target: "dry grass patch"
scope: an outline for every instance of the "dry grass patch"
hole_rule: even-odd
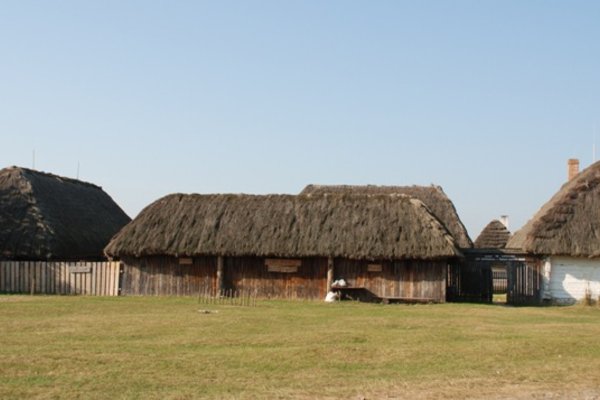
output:
[[[258,307],[201,306],[192,298],[120,298],[0,296],[0,398],[133,398],[156,399],[219,398],[245,399],[266,398],[485,398],[531,397],[540,395],[593,398],[600,386],[600,375],[581,371],[599,371],[600,365],[600,309],[593,307],[519,308],[461,304],[425,305],[381,305],[350,303],[285,302],[281,301],[259,302]],[[206,314],[199,309],[209,309],[219,312]]]

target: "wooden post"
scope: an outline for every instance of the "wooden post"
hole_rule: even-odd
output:
[[[224,290],[224,260],[223,256],[218,256],[217,261],[217,288],[219,297],[222,293],[223,288]]]
[[[29,270],[30,290],[30,295],[34,295],[35,293],[36,276],[35,275],[35,268],[31,268],[31,264],[29,264]]]
[[[334,262],[333,257],[328,257],[327,266],[327,292],[329,292],[331,288],[333,282],[334,276]]]

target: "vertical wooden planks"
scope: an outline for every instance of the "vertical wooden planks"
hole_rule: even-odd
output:
[[[5,281],[5,263],[0,261],[0,293],[4,293],[6,292]]]
[[[0,293],[54,294],[103,295],[117,295],[119,280],[119,262],[90,262],[28,261],[0,261]]]
[[[107,283],[107,295],[109,296],[113,296],[114,294],[114,289],[113,291],[114,285],[114,274],[112,270],[112,263],[108,263],[105,267]]]
[[[29,268],[35,268],[35,263],[23,262],[19,262],[16,266],[15,275],[16,273],[18,283],[17,284],[16,293],[27,293],[28,289],[30,291],[33,284],[33,289],[35,292],[35,288],[34,284],[35,282],[34,278],[29,278],[35,276],[35,271],[26,274],[20,273],[20,267],[23,265],[28,265]]]
[[[37,277],[37,281],[39,281],[39,293],[43,294],[47,294],[46,278],[46,274],[48,266],[48,263],[46,263],[38,262],[38,268],[36,268],[36,270],[39,274]]]
[[[20,283],[21,280],[18,273],[20,262],[15,262],[11,263],[11,293],[18,293],[20,289],[21,284]]]
[[[224,283],[224,257],[222,256],[218,256],[217,259],[216,283],[219,291],[223,290],[225,286]]]
[[[119,290],[120,270],[120,262],[116,261],[113,261],[112,264],[113,282],[114,281],[113,285],[113,289],[112,296],[118,296],[119,294]]]
[[[540,261],[536,259],[528,259],[525,261],[512,262],[507,265],[507,303],[513,305],[531,305],[540,304],[541,300],[541,291],[542,285],[541,270],[542,266]]]

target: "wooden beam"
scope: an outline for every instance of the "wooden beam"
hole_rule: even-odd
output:
[[[329,292],[333,283],[334,275],[334,261],[333,257],[328,257],[327,266],[327,292]]]
[[[223,256],[218,256],[217,261],[217,289],[219,293],[220,294],[224,289],[224,260]]]

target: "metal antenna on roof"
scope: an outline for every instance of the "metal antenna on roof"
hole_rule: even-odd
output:
[[[78,160],[77,167],[77,180],[79,180],[80,164],[80,163]]]

